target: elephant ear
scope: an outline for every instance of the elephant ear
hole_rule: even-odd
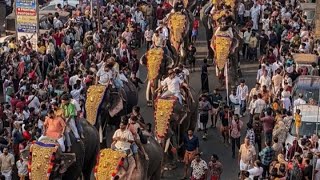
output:
[[[70,166],[74,163],[76,162],[76,157],[75,153],[62,153],[60,156],[60,158],[61,160],[59,173],[63,174],[64,173],[65,173]]]

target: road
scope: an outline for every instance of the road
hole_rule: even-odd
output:
[[[222,176],[222,180],[233,180],[237,179],[238,169],[238,164],[236,159],[232,159],[231,152],[231,145],[226,146],[222,144],[222,138],[218,130],[219,129],[210,128],[208,131],[208,139],[205,141],[200,138],[200,150],[203,154],[202,158],[207,161],[208,161],[212,153],[214,153],[218,155],[224,167],[224,171]],[[142,114],[146,121],[153,124],[154,120],[154,113],[152,108],[146,106],[145,91],[145,85],[141,85],[143,86],[139,92],[139,105],[141,109]],[[257,64],[246,64],[244,61],[241,66],[243,77],[246,81],[250,89],[254,86],[257,68]],[[199,35],[198,40],[196,44],[197,52],[197,64],[198,68],[201,64],[204,57],[205,58],[207,53],[205,41],[205,33],[203,27],[200,26]],[[200,91],[201,85],[199,67],[197,71],[190,74],[190,85],[194,90],[193,94],[196,100]],[[180,163],[177,169],[165,172],[162,180],[176,180],[183,176],[183,165],[184,164]],[[211,91],[219,86],[214,70],[211,67],[209,70],[209,81],[210,91]],[[146,71],[145,67],[140,67],[140,77],[143,81],[146,77]],[[244,125],[242,134],[244,134],[245,129],[245,125],[248,121],[248,117],[244,117],[240,120],[244,121]],[[146,49],[141,49],[139,54],[141,55]],[[200,132],[196,132],[197,137],[201,137]],[[225,97],[226,95],[225,91],[220,93]],[[241,142],[244,141],[242,137]],[[211,126],[211,123],[208,124]],[[219,128],[219,122],[218,125]]]

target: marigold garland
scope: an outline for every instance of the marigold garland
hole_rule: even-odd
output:
[[[149,50],[148,51],[146,54],[148,74],[148,80],[151,81],[152,81],[157,78],[162,61],[163,60],[164,52],[162,48],[153,48]]]
[[[126,156],[126,154],[120,151],[116,151],[109,148],[108,149],[104,149],[100,150],[100,152],[97,158],[97,164],[94,171],[95,173],[95,178],[98,180],[108,180],[116,176],[120,168],[121,167],[122,167],[124,163],[124,159]]]
[[[155,128],[157,136],[161,138],[165,136],[167,132],[168,128],[169,121],[171,116],[176,99],[157,99],[156,103],[155,116]]]

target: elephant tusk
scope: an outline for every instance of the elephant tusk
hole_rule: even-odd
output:
[[[186,118],[187,116],[187,113],[185,113],[185,115],[181,118],[180,123],[181,125]]]
[[[149,97],[151,97],[149,95],[150,91],[150,87],[151,85],[149,80],[147,85],[146,92],[146,100],[149,101],[150,101]]]

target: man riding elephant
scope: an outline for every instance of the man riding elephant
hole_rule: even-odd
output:
[[[91,179],[91,174],[96,163],[96,158],[100,148],[98,141],[98,132],[94,127],[86,122],[86,120],[81,120],[81,124],[84,130],[85,139],[81,139],[79,143],[76,143],[76,139],[72,133],[70,133],[72,143],[71,150],[72,153],[67,153],[63,152],[63,144],[59,139],[57,143],[57,138],[61,139],[63,131],[64,124],[62,119],[57,119],[52,110],[49,114],[54,120],[46,120],[45,127],[47,127],[45,131],[46,134],[37,141],[31,143],[23,150],[21,152],[23,158],[28,158],[31,178],[34,179],[78,179],[82,175],[84,179]],[[52,124],[59,126],[59,128],[53,128]]]
[[[104,64],[103,63],[97,73],[96,80],[96,84],[89,87],[87,91],[87,99],[85,107],[86,109],[86,116],[89,122],[93,125],[99,130],[100,134],[100,143],[104,137],[106,143],[107,141],[107,137],[106,125],[114,125],[115,127],[119,127],[120,121],[120,117],[127,114],[131,112],[133,106],[137,105],[138,98],[137,89],[131,81],[126,80],[122,80],[124,75],[120,73],[114,58],[110,57]]]
[[[65,152],[65,144],[63,135],[66,127],[66,124],[64,120],[60,117],[55,115],[55,114],[54,110],[49,110],[48,115],[45,119],[43,133],[44,131],[43,136],[42,135],[39,139],[40,142],[43,138],[44,139],[47,137],[57,140],[57,141],[59,144],[62,151]]]
[[[96,167],[96,179],[117,179],[124,180],[128,179],[133,180],[139,180],[143,179],[150,180],[160,180],[161,172],[161,167],[162,163],[163,153],[161,146],[156,142],[154,138],[148,138],[148,142],[146,142],[137,146],[138,141],[134,134],[137,132],[132,133],[132,129],[136,129],[137,125],[134,121],[138,119],[129,119],[129,125],[126,117],[122,117],[122,120],[120,124],[120,129],[116,130],[113,136],[113,142],[111,148],[100,150],[100,156],[98,156],[98,163]],[[115,168],[116,170],[110,173],[110,168]],[[141,132],[136,134],[137,137],[141,137]],[[142,150],[140,152],[138,148]],[[140,131],[139,129],[136,130]]]
[[[147,105],[150,106],[153,104],[153,100],[155,97],[155,90],[158,89],[161,80],[166,74],[167,76],[168,69],[172,68],[174,64],[174,62],[170,55],[166,54],[164,50],[161,48],[153,48],[149,50],[141,57],[140,62],[140,64],[145,65],[147,68],[148,73],[147,76],[148,82],[146,92]]]

